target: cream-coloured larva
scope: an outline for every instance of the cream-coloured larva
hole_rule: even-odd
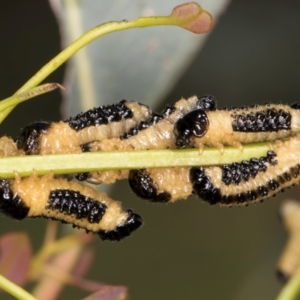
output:
[[[161,114],[152,113],[148,107],[137,102],[123,101],[114,105],[101,107],[79,115],[66,121],[57,123],[39,122],[30,125],[24,128],[19,138],[16,139],[18,148],[28,154],[46,154],[69,153],[77,153],[91,151],[130,150],[175,148],[175,142],[173,134],[173,128],[176,121],[190,111],[198,108],[209,109],[214,104],[208,96],[199,98],[194,96],[187,99],[182,99],[176,102],[175,106],[167,106]],[[76,178],[79,180],[87,180],[93,184],[105,183],[109,184],[114,183],[117,179],[128,178],[128,171],[108,171],[106,172],[98,172],[77,174]]]
[[[300,144],[300,134],[281,143],[274,149],[267,152],[265,156],[258,159],[254,157],[248,161],[239,162],[228,165],[208,167],[179,168],[135,170],[130,171],[129,178],[129,183],[132,189],[139,197],[156,202],[170,202],[186,198],[193,193],[205,201],[211,204],[218,204],[226,206],[239,205],[246,205],[250,203],[257,202],[270,197],[283,190],[299,183],[300,179],[300,158],[299,154]]]
[[[104,194],[98,192],[92,188],[81,184],[77,182],[59,178],[54,178],[51,174],[40,177],[33,175],[27,178],[22,179],[17,176],[14,180],[0,179],[0,211],[4,214],[17,220],[21,220],[27,217],[31,218],[40,217],[48,218],[60,221],[99,235],[102,240],[120,240],[130,234],[142,225],[143,221],[141,217],[130,210],[124,210],[119,202],[114,201]]]
[[[152,113],[148,106],[139,103],[135,101],[128,101],[124,100],[115,104],[103,106],[89,110],[76,116],[57,123],[51,122],[36,122],[23,128],[22,132],[16,141],[18,149],[22,150],[27,154],[46,154],[69,153],[80,153],[85,150],[85,144],[90,142],[97,141],[107,138],[118,137],[130,129],[149,117]]]
[[[280,208],[280,216],[289,236],[288,241],[278,262],[277,267],[277,274],[279,279],[285,282],[291,277],[292,277],[300,266],[300,202],[295,200],[287,200],[283,202]]]
[[[138,126],[133,128],[118,138],[106,139],[92,143],[88,147],[88,151],[94,152],[101,151],[124,150],[139,150],[162,149],[172,149],[176,148],[173,130],[175,123],[181,118],[189,112],[200,108],[203,110],[203,114],[205,117],[205,109],[213,109],[214,102],[209,96],[199,97],[194,96],[187,99],[183,98],[176,102],[174,106],[167,106],[161,114],[153,113],[151,117],[146,121],[141,122]],[[109,184],[113,183],[117,180],[127,178],[129,170],[125,170],[123,171],[115,171],[93,172],[88,179],[91,183],[101,183],[101,182]]]
[[[0,138],[0,157],[5,156],[9,156],[24,155],[24,154],[23,150],[19,150],[16,145],[16,144],[11,138],[4,136]]]
[[[224,145],[229,145],[242,147],[242,144],[271,141],[286,138],[294,135],[300,131],[300,105],[296,103],[292,105],[275,104],[257,105],[252,107],[248,107],[210,110],[206,111],[207,123],[203,124],[203,110],[195,110],[186,115],[177,122],[174,128],[174,132],[176,139],[176,143],[179,148],[198,147],[209,146],[223,148]]]

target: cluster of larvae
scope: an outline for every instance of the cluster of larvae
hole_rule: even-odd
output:
[[[95,108],[60,122],[36,122],[23,128],[18,138],[14,140],[4,137],[0,139],[0,152],[3,156],[60,154],[105,151],[199,148],[200,152],[206,147],[218,147],[222,153],[227,145],[238,147],[242,150],[244,144],[281,140],[280,144],[267,151],[264,156],[220,166],[202,167],[203,166],[103,171],[74,174],[70,176],[55,176],[51,174],[40,177],[34,174],[28,178],[20,179],[17,174],[14,180],[0,179],[0,210],[5,214],[18,220],[28,217],[44,217],[62,221],[98,234],[102,240],[119,240],[129,235],[143,224],[142,218],[131,210],[124,209],[120,203],[82,183],[84,181],[94,184],[110,184],[121,179],[128,179],[131,189],[138,197],[154,202],[173,202],[179,199],[184,199],[193,194],[212,204],[219,204],[224,206],[245,205],[262,200],[298,183],[300,179],[300,160],[297,151],[300,147],[300,105],[269,104],[227,109],[217,109],[215,98],[206,95],[202,97],[193,96],[187,99],[181,99],[172,106],[168,106],[160,113],[152,112],[149,107],[137,102],[124,100],[115,104]]]

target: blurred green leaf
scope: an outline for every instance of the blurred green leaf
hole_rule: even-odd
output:
[[[63,115],[68,116],[103,104],[114,103],[124,98],[140,101],[154,107],[168,92],[204,43],[208,35],[197,35],[180,29],[166,26],[162,28],[136,29],[112,34],[90,44],[73,57],[67,69],[64,85],[68,91],[64,96]],[[89,29],[101,23],[115,20],[132,19],[147,15],[168,15],[175,6],[184,2],[177,0],[164,1],[152,0],[145,1],[139,0],[134,2],[118,0],[114,1],[72,0],[49,0],[59,22],[62,36],[62,43],[64,47]],[[211,13],[216,20],[228,2],[204,0],[200,3],[203,8]]]

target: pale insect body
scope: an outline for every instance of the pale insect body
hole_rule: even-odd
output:
[[[191,174],[193,174],[194,168],[181,167],[177,168],[144,169],[140,170],[131,170],[129,176],[129,184],[134,193],[141,198],[149,200],[153,202],[174,202],[180,199],[184,199],[193,194],[194,190],[193,182],[191,179]],[[239,163],[235,163],[214,168],[211,167],[201,168],[206,175],[210,174],[213,179],[217,182],[223,182],[225,186],[231,186],[233,190],[245,189],[245,183],[254,178],[261,172],[266,172],[269,164],[277,164],[273,157],[277,156],[270,150],[265,156],[258,159],[253,158],[248,161],[245,160]],[[205,182],[201,188],[201,191],[205,191],[207,182]],[[215,196],[213,191],[209,196],[211,199]]]
[[[201,148],[204,146],[218,147],[222,149],[224,145],[229,145],[242,147],[242,144],[271,141],[286,138],[294,135],[300,131],[300,108],[299,104],[288,105],[278,104],[268,104],[264,105],[258,105],[251,107],[247,107],[227,109],[211,110],[206,112],[208,123],[203,126],[200,124],[203,119],[202,112],[200,109],[201,115],[196,111],[191,112],[179,120],[174,127],[174,132],[176,139],[176,143],[178,148],[197,147]]]
[[[129,183],[134,193],[141,198],[156,202],[173,202],[179,199],[184,199],[193,194],[212,205],[217,204],[226,206],[239,205],[245,205],[263,200],[270,197],[283,190],[299,183],[300,179],[300,161],[298,152],[300,148],[300,134],[282,143],[273,150],[268,151],[265,156],[258,159],[254,157],[248,161],[244,161],[227,165],[210,167],[175,168],[161,169],[131,170],[129,176]]]
[[[139,197],[146,200],[153,202],[161,203],[174,202],[180,199],[185,199],[191,195],[193,191],[193,188],[189,178],[189,168],[179,167],[172,168],[167,168],[131,170],[129,173],[128,180],[130,186],[133,192]]]
[[[120,137],[118,138],[105,139],[98,142],[90,143],[88,151],[93,152],[101,151],[124,150],[139,150],[162,149],[171,149],[176,148],[176,143],[173,132],[174,125],[177,121],[189,112],[200,108],[203,112],[214,104],[209,97],[199,97],[194,96],[187,99],[182,99],[176,102],[174,106],[168,106],[161,114],[153,113],[149,119],[139,124],[138,126],[131,129]],[[123,171],[115,171],[95,172],[90,174],[88,181],[95,183],[99,183],[103,182],[108,184],[113,183],[117,180],[127,178],[129,173],[128,169]]]
[[[0,179],[0,211],[4,214],[15,219],[21,220],[27,217],[41,217],[59,220],[63,222],[96,234],[103,240],[120,240],[130,234],[142,225],[143,221],[141,217],[130,210],[124,210],[119,202],[114,201],[104,194],[98,192],[92,188],[73,181],[69,181],[59,178],[53,178],[53,174],[40,177],[33,175],[29,177],[22,179],[17,176],[15,180]]]
[[[110,105],[103,106],[89,110],[76,116],[57,123],[43,122],[37,122],[25,127],[16,141],[18,148],[22,150],[27,154],[46,154],[69,153],[80,153],[86,150],[84,144],[88,143],[106,138],[118,137],[150,116],[152,112],[147,106],[134,101],[127,101],[123,100],[118,103]]]
[[[11,156],[24,155],[24,154],[23,150],[19,150],[16,145],[16,144],[11,138],[4,136],[0,138],[0,157],[5,156]]]
[[[281,205],[280,212],[280,216],[284,225],[288,232],[289,236],[287,244],[278,262],[277,267],[277,275],[279,279],[285,282],[291,278],[296,272],[300,265],[300,205],[299,201],[291,200],[287,200]]]
[[[193,187],[193,193],[211,204],[218,204],[227,206],[234,205],[242,205],[261,201],[272,196],[285,189],[299,183],[300,179],[300,161],[299,157],[300,141],[300,134],[285,141],[272,151],[268,152],[265,163],[266,169],[258,172],[255,176],[251,176],[246,180],[239,176],[239,180],[235,181],[228,181],[228,176],[224,176],[224,168],[216,167],[205,168],[199,167],[192,167],[190,173],[190,177]],[[246,167],[245,169],[241,169],[242,172],[249,172]]]

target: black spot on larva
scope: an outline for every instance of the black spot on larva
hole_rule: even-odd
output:
[[[173,106],[171,106],[167,105],[162,112],[163,117],[167,117],[171,115],[174,111],[175,113],[176,108]]]
[[[209,121],[207,115],[203,109],[199,109],[192,111],[177,121],[174,127],[174,135],[176,140],[176,144],[178,148],[186,148],[190,146],[190,138],[194,136],[196,137],[200,137],[204,136],[207,131],[209,127]]]
[[[64,190],[59,189],[50,191],[48,202],[46,209],[52,210],[56,210],[67,215],[75,215],[77,219],[86,219],[90,223],[99,223],[106,211],[107,207],[106,205],[101,203],[98,201],[84,195],[79,192],[71,190]]]
[[[285,180],[283,176],[279,175],[277,176],[277,180],[279,183],[281,185],[285,183]]]
[[[79,181],[84,181],[90,178],[92,174],[89,172],[83,172],[75,174],[75,178]],[[83,153],[84,152],[89,152],[91,151],[90,144],[91,143],[88,143],[80,145],[80,147]]]
[[[298,110],[300,110],[300,103],[293,103],[293,104],[289,106],[292,108]]]
[[[106,105],[91,109],[85,112],[81,113],[74,117],[72,117],[64,121],[64,122],[69,124],[70,127],[76,131],[78,131],[90,126],[104,125],[113,122],[118,122],[124,119],[129,119],[133,117],[133,112],[126,105],[127,100],[123,100],[118,103],[110,105]]]
[[[88,180],[91,176],[92,174],[89,172],[83,172],[75,174],[74,178],[75,177],[78,181],[84,181]]]
[[[247,198],[245,194],[243,193],[239,193],[236,195],[236,199],[237,203],[241,204],[247,201]]]
[[[18,195],[18,194],[13,192],[10,187],[9,181],[4,179],[0,179],[0,211],[4,214],[15,219],[20,220],[24,219],[28,215],[29,209],[30,209]]]
[[[205,169],[202,167],[192,167],[190,170],[190,180],[192,184],[193,188],[193,193],[204,200],[204,201],[208,202],[212,205],[220,202],[222,198],[221,193],[219,189],[214,187],[210,177],[205,174]]]
[[[285,181],[291,181],[291,176],[289,172],[284,172],[286,173],[282,173],[284,174],[282,175]]]
[[[274,131],[276,132],[280,130],[291,130],[291,114],[281,109],[277,110],[273,108],[274,109],[270,109],[262,110],[258,112],[254,113],[247,113],[247,111],[242,114],[236,114],[234,113],[230,116],[233,118],[232,123],[232,127],[234,131],[241,132],[259,132]]]
[[[90,141],[89,143],[81,144],[80,147],[83,153],[84,152],[91,152],[90,143],[91,145]]]
[[[266,161],[273,166],[274,166],[278,163],[277,159],[274,158],[278,155],[274,152],[275,151],[269,150],[267,153]]]
[[[102,230],[98,232],[98,234],[102,240],[105,240],[118,241],[128,236],[134,231],[140,227],[143,223],[143,221],[142,217],[137,214],[134,213],[130,210],[128,210],[128,217],[124,224],[122,225],[117,226],[114,230],[110,231],[104,231]]]
[[[79,181],[85,181],[91,177],[91,173],[89,172],[83,172],[79,173],[76,173],[74,177]],[[89,152],[91,151],[90,144],[92,143],[86,143],[81,145],[80,146],[80,147],[83,153],[84,152]]]
[[[162,113],[163,114],[160,114],[153,112],[149,118],[145,121],[140,122],[137,126],[130,129],[129,131],[122,135],[120,137],[121,140],[128,139],[136,135],[141,131],[146,129],[157,124],[158,122],[171,115],[176,109],[174,106],[166,106]]]
[[[134,193],[139,197],[143,199],[152,201],[153,202],[167,202],[171,200],[171,195],[167,192],[158,193],[157,188],[153,180],[144,168],[139,170],[131,170],[129,173],[128,181],[131,188]]]
[[[273,191],[278,189],[279,188],[279,184],[275,179],[274,181],[273,179],[269,181],[268,184],[269,189]]]
[[[297,178],[300,174],[300,165],[296,165],[296,166],[291,168],[290,171],[292,177]]]
[[[253,201],[257,199],[257,195],[256,191],[250,191],[252,190],[248,191],[247,192],[247,196],[250,201]]]
[[[133,136],[137,135],[139,132],[157,124],[158,122],[164,118],[165,117],[161,114],[160,114],[153,112],[149,118],[148,119],[148,120],[140,122],[138,126],[132,128],[127,132],[121,136],[120,137],[121,140],[128,139]]]
[[[265,172],[267,169],[267,163],[273,165],[277,163],[275,159],[276,155],[274,151],[268,151],[266,157],[262,157],[258,159],[252,158],[248,161],[245,160],[240,163],[235,163],[228,165],[224,165],[221,167],[222,171],[222,182],[226,185],[235,184],[237,185],[244,181],[245,183],[251,178],[255,178],[259,172]]]
[[[258,192],[261,197],[264,197],[268,195],[268,189],[264,186],[259,186],[257,189]]]
[[[43,133],[47,133],[51,124],[49,122],[39,121],[41,122],[36,122],[27,126],[23,128],[20,135],[16,140],[16,144],[18,148],[18,149],[22,150],[28,155],[40,154],[39,153],[40,149],[40,145],[39,144],[41,136]]]
[[[197,106],[196,108],[198,109],[202,109],[206,111],[212,111],[216,110],[216,102],[214,96],[208,95],[203,95],[205,96],[198,97]]]

